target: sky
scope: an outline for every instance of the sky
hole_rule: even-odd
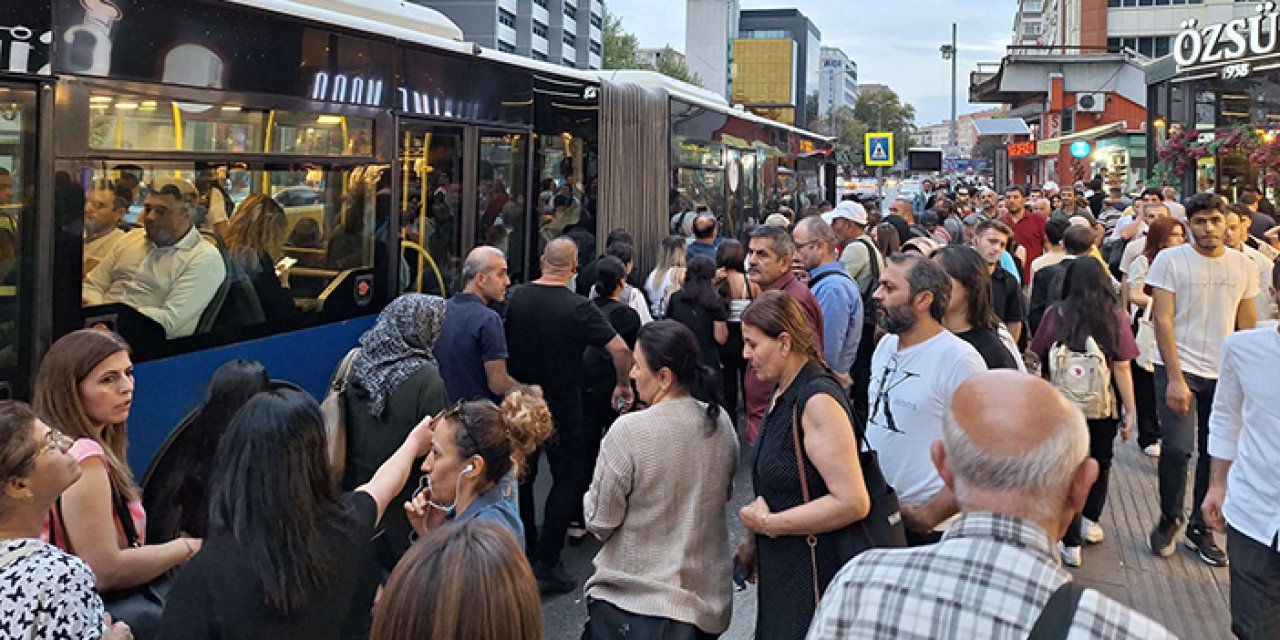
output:
[[[959,114],[988,109],[997,105],[968,105],[968,76],[978,62],[999,62],[1011,38],[1017,0],[741,0],[742,9],[796,8],[808,16],[822,34],[822,45],[840,47],[859,67],[859,83],[885,83],[905,101],[915,106],[917,112],[916,125],[935,124],[950,117],[950,62],[942,60],[938,47],[950,41],[951,22],[958,23],[957,110]],[[623,29],[637,35],[641,48],[669,46],[684,51],[685,0],[605,0],[607,11],[621,18]]]

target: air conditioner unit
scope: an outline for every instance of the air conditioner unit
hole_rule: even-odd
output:
[[[1094,93],[1080,93],[1076,94],[1076,112],[1097,113],[1105,111],[1106,101],[1106,94],[1102,92]]]

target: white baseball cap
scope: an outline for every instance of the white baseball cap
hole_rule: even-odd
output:
[[[839,203],[836,208],[820,215],[823,221],[830,225],[837,219],[845,219],[864,227],[868,225],[868,215],[864,207],[859,203],[849,200],[844,200]]]

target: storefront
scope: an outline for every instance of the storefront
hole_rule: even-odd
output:
[[[1275,10],[1262,15],[1184,30],[1175,37],[1173,54],[1150,64],[1146,71],[1148,90],[1148,139],[1146,152],[1153,165],[1153,182],[1163,182],[1180,187],[1184,193],[1214,191],[1235,199],[1242,187],[1253,184],[1263,188],[1273,200],[1280,180],[1280,146],[1275,142],[1280,133],[1280,29]]]

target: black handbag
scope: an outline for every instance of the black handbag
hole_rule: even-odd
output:
[[[163,613],[174,576],[172,570],[142,585],[100,594],[106,610],[114,621],[122,621],[128,624],[135,640],[150,640],[157,635]],[[128,546],[136,549],[142,546],[124,497],[113,489],[112,493],[114,510],[123,530]],[[66,548],[70,552],[70,542],[66,530],[60,498],[55,504],[56,515]]]
[[[859,445],[859,454],[863,480],[870,498],[870,510],[865,518],[824,536],[835,548],[835,552],[842,565],[861,553],[872,548],[906,547],[905,528],[900,514],[898,497],[895,490],[886,482],[878,462],[878,456],[855,426],[855,432]],[[803,460],[804,456],[800,434],[799,401],[792,408],[792,437],[801,488],[803,503],[811,502]],[[817,548],[819,537],[811,534],[805,538],[810,551],[815,607],[820,600],[821,588],[817,558]]]

